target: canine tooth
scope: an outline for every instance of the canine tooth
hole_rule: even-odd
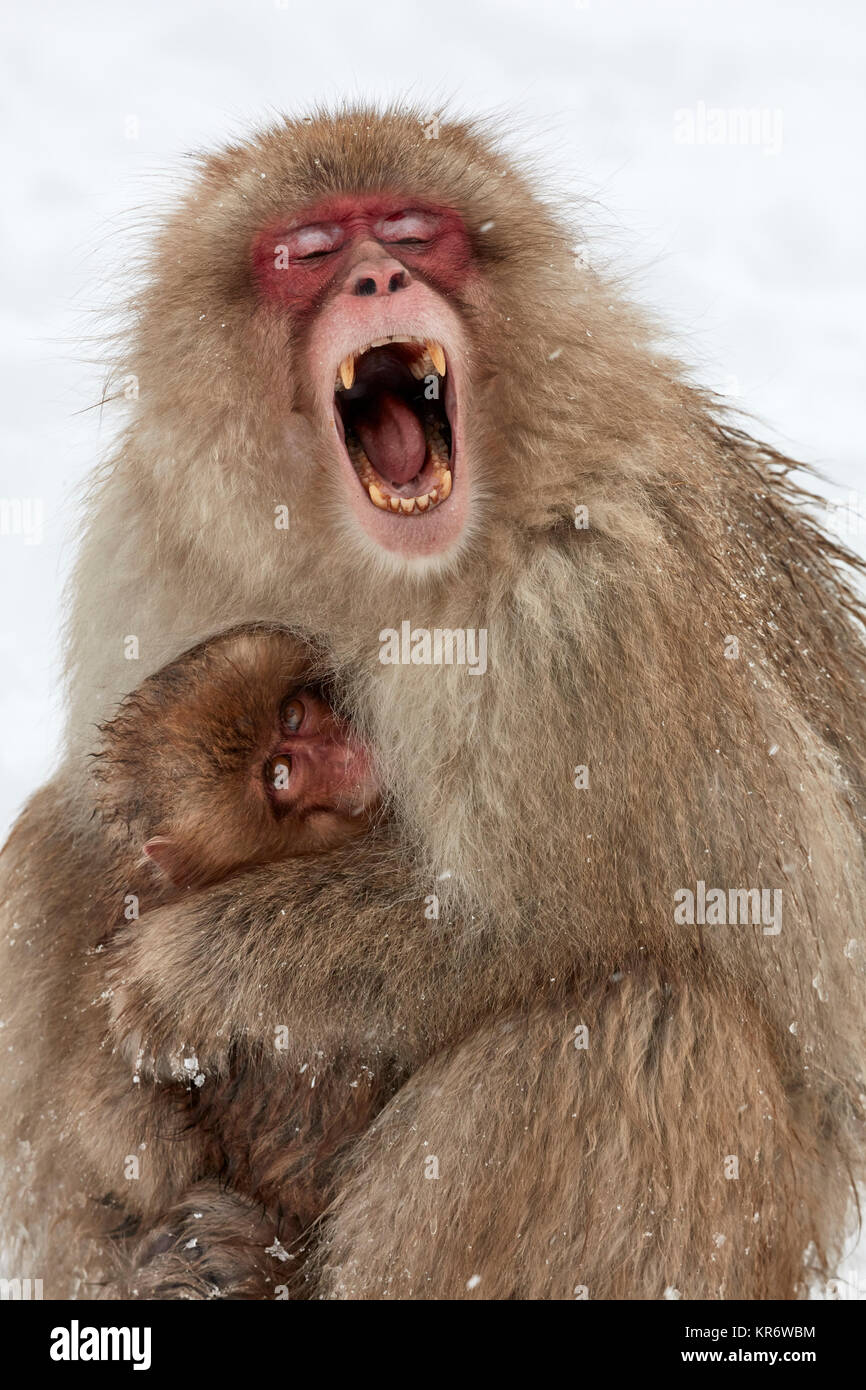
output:
[[[412,513],[414,509],[416,500],[415,498],[411,498],[407,499],[400,499],[400,507],[402,512],[406,515],[408,515]]]
[[[430,504],[430,496],[427,494],[415,498],[415,504],[419,511],[426,511]]]
[[[443,474],[439,490],[439,495],[440,501],[445,501],[450,494],[452,487],[452,475],[450,470],[446,469]]]
[[[401,503],[401,499],[397,497],[391,497],[389,500],[389,504],[392,511],[397,512],[400,510]]]
[[[340,364],[339,371],[344,389],[348,390],[352,387],[355,376],[355,359],[353,354],[349,354]]]
[[[379,488],[374,483],[368,484],[368,493],[374,505],[381,509],[388,510],[388,501]]]
[[[438,342],[427,340],[426,347],[435,368],[440,377],[446,376],[446,362],[444,350]]]

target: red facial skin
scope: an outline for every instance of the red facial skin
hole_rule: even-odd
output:
[[[287,314],[298,331],[317,422],[331,449],[344,489],[351,530],[401,562],[422,563],[448,555],[462,536],[469,514],[469,463],[462,450],[461,389],[466,352],[462,322],[451,301],[457,294],[470,299],[478,278],[469,237],[461,218],[454,210],[401,194],[349,195],[317,204],[283,224],[274,223],[257,235],[252,251],[254,277],[266,311]],[[339,363],[349,354],[360,354],[375,340],[394,337],[441,343],[447,359],[444,402],[452,432],[452,490],[448,499],[423,514],[395,515],[374,507],[345,450],[342,425],[335,407],[334,386]]]
[[[368,806],[377,792],[368,753],[336,717],[325,701],[309,691],[302,691],[283,705],[301,715],[295,729],[284,716],[282,723],[282,736],[268,761],[265,773],[271,798],[277,810],[303,818],[319,811],[331,811],[348,815]]]
[[[227,848],[212,839],[199,848],[198,831],[152,836],[143,846],[143,854],[157,865],[164,877],[176,887],[204,886],[251,862],[261,862],[243,848],[249,840],[249,824],[255,825],[254,810],[243,798],[251,792],[256,804],[266,798],[280,829],[280,839],[265,842],[279,848],[278,858],[330,848],[362,832],[381,797],[368,751],[335,716],[327,703],[313,691],[305,689],[284,699],[279,716],[279,731],[267,750],[261,749],[248,771],[247,793],[238,785],[237,815],[241,818],[241,832]]]
[[[470,241],[459,215],[450,209],[433,206],[394,194],[348,196],[315,205],[285,224],[275,224],[261,232],[254,243],[252,256],[256,282],[266,299],[286,307],[303,319],[331,293],[351,292],[355,281],[367,272],[379,276],[402,272],[409,277],[404,285],[407,289],[413,273],[442,295],[457,294],[466,279],[472,263]],[[288,266],[277,270],[278,246],[286,246]],[[414,222],[407,219],[407,214],[418,214]]]

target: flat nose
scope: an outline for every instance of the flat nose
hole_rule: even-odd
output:
[[[404,266],[385,253],[381,256],[369,256],[354,263],[344,284],[344,292],[356,296],[371,296],[393,294],[411,285],[411,276]]]

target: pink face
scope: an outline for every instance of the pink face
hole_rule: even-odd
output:
[[[259,746],[237,787],[238,831],[232,838],[230,861],[218,858],[212,844],[202,847],[192,835],[182,832],[153,836],[143,846],[143,854],[155,863],[167,879],[177,887],[200,886],[256,860],[254,852],[267,846],[273,859],[328,849],[364,832],[380,802],[380,788],[368,751],[316,691],[307,688],[288,694],[279,707],[267,746]],[[269,809],[268,822],[280,831],[278,838],[260,835],[250,844],[250,828],[258,825],[253,808],[264,803]]]
[[[260,233],[252,247],[256,285],[270,311],[288,315],[299,332],[319,422],[330,443],[352,523],[381,549],[406,559],[443,556],[455,547],[466,524],[469,500],[469,467],[461,446],[460,399],[465,370],[465,344],[460,319],[448,299],[465,294],[474,277],[470,240],[461,219],[453,210],[388,195],[358,195],[325,202]]]
[[[262,775],[267,795],[278,816],[290,816],[301,822],[322,813],[352,816],[371,809],[378,799],[379,791],[368,751],[335,715],[328,704],[310,689],[287,696],[280,708],[278,741],[265,762]]]

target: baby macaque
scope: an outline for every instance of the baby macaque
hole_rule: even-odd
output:
[[[264,1049],[240,1035],[222,1036],[216,1059],[207,1039],[177,1036],[167,1049],[128,1022],[126,976],[140,941],[140,923],[125,937],[120,913],[129,894],[136,895],[142,914],[255,866],[335,849],[372,828],[381,799],[369,752],[329,703],[326,671],[309,647],[280,629],[242,629],[203,643],[145,680],[101,729],[103,743],[94,755],[99,815],[115,854],[104,941],[111,964],[111,1050],[131,1069],[110,1100],[111,1115],[81,1139],[117,1211],[117,1236],[108,1247],[139,1297],[176,1297],[180,1288],[246,1287],[234,1273],[233,1243],[239,1242],[249,1267],[261,1273],[266,1291],[274,1281],[264,1250],[277,1236],[293,1242],[320,1213],[330,1191],[331,1165],[343,1139],[365,1127],[386,1093],[354,1055],[340,1054],[314,1089],[294,1053]],[[150,1153],[156,1187],[119,1181],[121,1156],[140,1147]],[[202,1071],[195,1082],[188,1063],[203,1041]],[[171,1152],[159,1165],[153,1155],[167,1141]],[[200,1179],[185,1206],[185,1180]],[[124,1274],[105,1287],[125,1289]]]
[[[368,829],[379,803],[378,787],[366,749],[331,709],[309,648],[284,632],[267,629],[230,634],[199,646],[155,674],[123,702],[117,715],[102,728],[103,746],[96,756],[100,809],[107,827],[130,846],[137,876],[149,865],[157,869],[157,886],[165,891],[207,886],[243,868],[336,847]]]

